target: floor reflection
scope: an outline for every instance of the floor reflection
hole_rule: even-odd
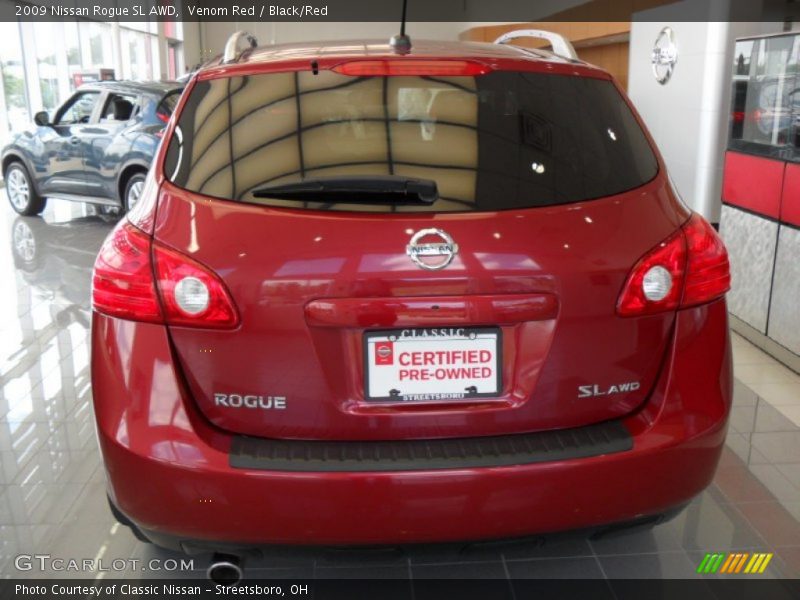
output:
[[[39,570],[21,572],[14,567],[16,555],[42,553],[69,558],[135,559],[141,562],[178,556],[137,542],[127,528],[117,525],[106,506],[103,471],[94,436],[89,373],[90,281],[95,253],[118,218],[89,206],[50,200],[44,218],[16,216],[2,197],[0,209],[0,451],[0,576],[41,577]],[[793,415],[800,417],[800,379],[737,336],[734,341],[737,381],[728,443],[715,482],[677,518],[650,531],[629,531],[597,538],[578,532],[530,540],[475,546],[426,546],[379,552],[275,549],[247,566],[250,577],[385,577],[406,578],[479,576],[507,578],[542,577],[692,577],[706,552],[751,551],[776,553],[764,577],[800,577],[800,428]],[[93,577],[163,577],[165,573],[138,569],[89,574]],[[194,570],[169,576],[201,576],[208,557],[195,557]],[[752,391],[760,386],[773,386],[778,397]],[[47,572],[49,576],[87,576],[78,572]],[[765,370],[775,379],[764,380]]]

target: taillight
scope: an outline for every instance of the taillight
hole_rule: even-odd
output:
[[[617,305],[617,313],[622,316],[642,315],[656,313],[677,308],[680,302],[682,285],[686,260],[686,242],[682,231],[678,231],[658,245],[639,260],[629,275]],[[652,292],[654,278],[658,279],[656,275],[661,270],[669,276],[661,278],[667,290],[660,299]],[[646,289],[646,277],[649,283]]]
[[[139,200],[126,215],[127,221],[145,233],[152,234],[154,230],[156,206],[158,198],[159,188],[156,178],[154,169],[150,169],[147,173]]]
[[[467,76],[482,75],[492,70],[488,65],[476,61],[458,60],[436,60],[407,58],[403,59],[360,60],[346,62],[333,67],[332,70],[343,75],[358,76]]]
[[[688,265],[681,306],[686,307],[708,302],[724,295],[730,288],[731,279],[728,255],[725,246],[718,234],[708,222],[695,213],[690,220],[682,227],[686,237],[688,249]]]
[[[156,243],[154,249],[156,271],[159,292],[163,301],[167,324],[173,325],[224,328],[234,328],[238,323],[238,317],[232,301],[223,283],[217,275],[199,263],[176,251]]]
[[[727,252],[720,238],[711,226],[699,214],[693,214],[680,230],[666,239],[642,257],[633,268],[627,279],[617,304],[617,313],[622,317],[652,314],[702,304],[723,296],[730,289],[730,276]]]
[[[93,279],[93,306],[98,312],[123,319],[202,328],[234,328],[238,323],[238,316],[232,300],[220,278],[207,268],[186,255],[153,241],[150,236],[126,221],[117,227],[103,245],[95,264]]]
[[[94,267],[92,300],[94,309],[104,314],[125,319],[152,322],[163,322],[160,304],[155,290],[150,255],[151,237],[127,222],[123,222],[102,245]]]

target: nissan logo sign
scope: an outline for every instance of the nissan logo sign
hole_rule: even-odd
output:
[[[677,49],[674,32],[670,27],[664,27],[657,37],[651,56],[651,65],[654,76],[660,84],[665,85],[671,77],[677,60]]]

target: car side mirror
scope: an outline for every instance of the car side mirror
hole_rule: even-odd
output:
[[[35,114],[34,119],[35,124],[39,126],[46,126],[51,125],[49,115],[46,111],[40,111]]]

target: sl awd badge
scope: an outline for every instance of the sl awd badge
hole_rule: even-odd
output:
[[[459,251],[459,247],[450,235],[440,229],[428,228],[415,232],[406,247],[406,253],[416,265],[425,270],[439,270],[448,266]]]
[[[578,386],[578,398],[599,397],[640,390],[640,382],[634,381],[632,382],[626,382],[602,387],[596,384],[592,385],[582,385]]]

